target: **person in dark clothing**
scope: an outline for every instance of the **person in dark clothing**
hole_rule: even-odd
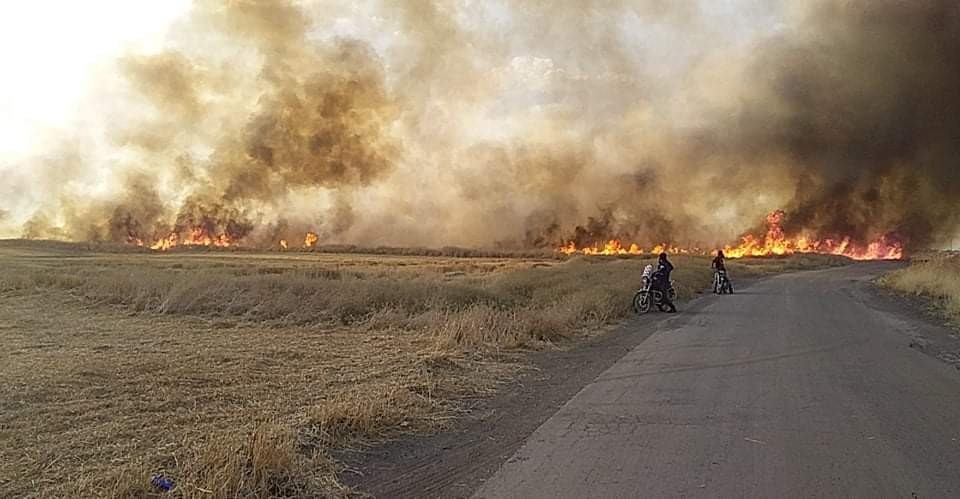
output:
[[[669,313],[674,313],[678,311],[669,296],[668,292],[670,285],[670,275],[674,268],[672,264],[667,258],[667,253],[660,253],[657,265],[657,269],[654,273],[654,280],[653,284],[661,293],[661,297],[660,307],[667,307]]]
[[[713,260],[711,267],[717,271],[725,271],[725,258],[724,254],[722,250],[718,250],[717,256]]]
[[[657,272],[661,272],[666,280],[666,282],[669,282],[670,274],[674,268],[671,262],[667,259],[667,253],[660,253],[658,259],[657,268]]]
[[[711,268],[715,270],[714,287],[714,293],[721,293],[726,290],[732,293],[732,286],[726,273],[725,264],[725,256],[721,250],[718,250],[717,255],[712,261]]]

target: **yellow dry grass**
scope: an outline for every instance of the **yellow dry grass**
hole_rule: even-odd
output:
[[[618,321],[630,314],[630,299],[642,267],[651,260],[628,258],[476,258],[308,253],[189,252],[163,254],[79,245],[0,242],[0,443],[0,497],[144,497],[151,494],[150,475],[161,472],[177,481],[174,497],[200,498],[349,496],[335,479],[338,466],[330,457],[330,449],[356,447],[403,432],[423,432],[441,427],[457,414],[459,399],[489,395],[499,382],[522,370],[522,349],[541,348]],[[708,259],[677,256],[675,277],[682,300],[690,297],[710,283]],[[742,260],[730,265],[734,277],[840,263],[837,259]]]
[[[953,252],[930,252],[913,259],[910,266],[893,272],[885,276],[882,280],[883,284],[898,291],[931,299],[939,311],[946,317],[953,321],[960,322],[960,254]]]

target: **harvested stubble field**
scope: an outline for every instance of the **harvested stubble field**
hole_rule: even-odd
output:
[[[275,253],[183,251],[162,254],[114,247],[0,240],[0,428],[0,497],[150,497],[150,476],[159,471],[177,480],[172,497],[303,497],[352,495],[335,480],[340,467],[328,457],[330,449],[360,447],[387,437],[441,429],[470,398],[489,396],[499,383],[523,370],[523,350],[576,344],[562,341],[595,332],[630,315],[630,298],[646,259],[630,258],[478,257],[312,253]],[[734,278],[845,263],[842,258],[807,256],[732,262],[729,266]],[[674,257],[681,302],[706,288],[711,280],[708,258]]]

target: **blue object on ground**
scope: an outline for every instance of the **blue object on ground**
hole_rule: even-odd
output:
[[[151,478],[151,483],[154,487],[165,491],[169,491],[173,489],[175,485],[173,480],[165,477],[161,474],[156,474]]]

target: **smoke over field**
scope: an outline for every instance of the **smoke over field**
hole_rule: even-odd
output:
[[[276,246],[333,243],[568,248],[576,251],[616,244],[691,250],[731,244],[744,252],[817,251],[883,257],[949,242],[957,232],[960,194],[960,9],[954,1],[738,1],[728,11],[697,1],[478,2],[448,1],[288,2],[199,0],[170,30],[164,51],[128,54],[101,75],[103,95],[95,96],[98,127],[75,132],[12,170],[0,192],[0,228],[23,237],[122,242],[164,248],[182,244]]]

